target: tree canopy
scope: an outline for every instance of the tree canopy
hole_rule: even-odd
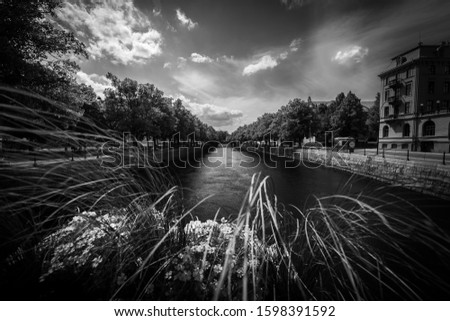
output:
[[[73,33],[64,30],[54,22],[55,12],[61,6],[61,1],[49,0],[2,0],[0,4],[0,54],[2,58],[0,62],[0,83],[16,86],[34,87],[38,83],[54,83],[66,79],[64,69],[68,66],[63,58],[72,55],[80,55],[87,56],[84,44],[75,37]]]
[[[332,101],[328,105],[323,103],[317,105],[313,103],[309,96],[307,102],[297,98],[294,99],[274,113],[267,113],[258,118],[255,122],[240,127],[231,134],[231,138],[242,142],[251,140],[260,141],[267,140],[269,133],[273,140],[290,141],[295,141],[299,142],[305,137],[316,136],[322,140],[325,131],[333,131],[336,136],[351,136],[357,138],[364,138],[368,133],[366,123],[369,119],[368,113],[364,109],[358,97],[354,93],[350,92],[346,95],[341,93]],[[376,116],[370,119],[372,123],[377,122]]]

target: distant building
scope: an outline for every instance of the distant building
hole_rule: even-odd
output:
[[[379,148],[434,152],[450,152],[450,43],[444,42],[439,45],[425,45],[421,43],[416,47],[393,58],[392,62],[395,66],[379,75],[381,82],[380,124],[379,139]]]

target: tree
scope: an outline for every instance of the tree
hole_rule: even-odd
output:
[[[226,131],[219,130],[218,132],[217,130],[217,138],[219,142],[226,142],[229,136],[229,133]]]
[[[257,135],[256,133],[257,139],[258,141],[264,140],[266,141],[266,145],[268,145],[269,134],[271,134],[272,124],[274,120],[274,115],[270,113],[266,113],[257,119],[256,129]]]
[[[71,55],[81,55],[87,58],[87,54],[83,43],[75,38],[74,34],[59,27],[54,20],[56,10],[61,6],[61,1],[51,0],[2,0],[0,4],[0,83],[10,87],[25,89],[26,91],[8,92],[0,98],[1,102],[15,105],[17,113],[24,117],[16,117],[15,123],[9,123],[12,132],[18,137],[23,137],[38,142],[48,142],[61,136],[57,132],[75,127],[83,112],[81,108],[85,103],[91,103],[90,98],[84,94],[86,90],[75,82],[75,75],[79,68],[75,62],[65,59]],[[21,133],[18,129],[24,129]],[[39,132],[39,135],[31,134]]]
[[[283,106],[280,110],[281,116],[281,139],[284,140],[301,141],[305,137],[309,137],[316,133],[319,127],[319,120],[313,109],[308,106],[308,104],[300,99],[297,98],[290,101],[287,106]]]
[[[337,134],[341,136],[349,136],[357,138],[360,137],[365,137],[366,133],[366,129],[365,124],[367,115],[364,110],[359,98],[350,91],[343,99],[342,97],[342,93],[338,96],[332,108],[335,109],[332,115],[331,120],[332,129],[337,131]]]
[[[379,132],[380,110],[380,93],[376,93],[376,99],[373,106],[371,106],[368,112],[367,116],[366,125],[368,129],[368,138],[371,139],[375,140],[378,138]]]
[[[172,134],[175,126],[175,121],[171,105],[171,100],[165,97],[163,92],[157,88],[152,84],[140,84],[136,81],[129,78],[121,80],[109,72],[106,77],[110,80],[113,88],[109,88],[105,90],[105,119],[109,128],[121,132],[129,132],[140,141],[146,136],[148,140],[151,136],[155,141],[161,138],[166,138]]]
[[[0,83],[4,83],[12,86],[31,87],[37,82],[53,80],[59,80],[54,76],[59,73],[58,66],[62,66],[57,62],[69,54],[87,56],[84,44],[76,38],[72,33],[57,27],[52,20],[55,16],[55,10],[61,6],[61,1],[49,0],[2,0],[0,4],[0,52],[1,59],[0,64]],[[51,77],[42,78],[46,75]]]

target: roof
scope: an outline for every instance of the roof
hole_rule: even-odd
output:
[[[408,67],[416,62],[419,59],[415,59],[407,62],[384,71],[377,76],[380,77],[380,78],[385,75],[392,72],[403,68]]]

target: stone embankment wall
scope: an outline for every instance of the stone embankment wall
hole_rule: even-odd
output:
[[[299,159],[306,163],[318,163],[325,166],[347,171],[379,180],[392,184],[402,186],[406,188],[446,199],[450,199],[450,165],[432,164],[425,164],[420,162],[384,158],[380,156],[367,156],[356,154],[340,153],[315,149],[293,150],[289,148],[282,150],[275,148],[271,148],[270,153],[276,156],[284,156]]]

